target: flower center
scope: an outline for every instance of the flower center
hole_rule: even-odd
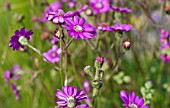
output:
[[[135,104],[133,103],[129,105],[129,108],[137,108],[139,107]]]
[[[74,25],[74,29],[76,32],[80,32],[84,29],[79,25],[76,25],[75,27]]]
[[[67,104],[69,108],[74,108],[74,107],[76,104],[76,99],[74,97],[70,96],[68,97],[67,97],[66,101],[67,99]]]
[[[58,10],[55,15],[58,16],[63,16],[65,14],[63,10]]]
[[[56,56],[56,53],[54,52],[52,52],[51,56],[54,57]]]
[[[98,9],[102,8],[102,4],[98,2],[97,4],[96,2],[96,6]]]
[[[18,40],[20,44],[25,45],[29,44],[28,43],[28,40],[23,36],[19,37],[19,40]]]

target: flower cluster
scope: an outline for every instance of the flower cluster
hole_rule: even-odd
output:
[[[129,95],[128,95],[125,90],[121,90],[120,92],[120,96],[124,103],[121,105],[124,106],[127,108],[149,108],[149,106],[145,106],[144,103],[144,99],[139,97],[140,96],[135,96],[135,94],[133,90]]]
[[[58,89],[56,91],[56,97],[57,97],[62,100],[56,100],[57,105],[60,107],[64,107],[75,108],[73,107],[79,108],[81,106],[78,107],[78,105],[82,104],[78,101],[87,99],[88,96],[85,92],[84,94],[84,90],[78,90],[76,87],[72,86],[63,86],[62,89],[62,91]],[[80,108],[82,108],[84,108],[84,107],[83,107]],[[87,108],[86,106],[85,108],[86,108]]]
[[[162,60],[166,63],[170,61],[170,54],[169,53],[170,49],[170,45],[168,40],[169,34],[165,29],[161,29],[160,36],[160,41],[162,45],[161,47],[161,51],[162,55],[161,56]]]

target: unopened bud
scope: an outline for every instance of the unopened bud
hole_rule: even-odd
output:
[[[56,28],[54,32],[54,36],[58,38],[58,39],[63,38],[63,32],[58,29],[60,28]]]
[[[103,83],[103,81],[101,80],[94,80],[92,83],[93,88],[100,89],[102,87]]]
[[[131,80],[130,76],[127,76],[127,75],[123,77],[123,81],[126,83],[129,83]]]
[[[170,7],[169,6],[165,6],[167,7],[164,7],[164,11],[166,14],[170,14]]]
[[[131,46],[131,42],[129,38],[124,38],[126,39],[123,39],[122,45],[124,49],[125,49],[129,50]]]
[[[89,8],[85,10],[86,15],[88,16],[92,16],[93,14],[93,13],[92,9]]]
[[[151,89],[153,84],[152,83],[151,81],[147,81],[145,84],[146,89]]]
[[[22,22],[24,19],[25,18],[24,15],[20,14],[14,14],[14,18],[16,19],[16,22],[21,23],[22,23]]]
[[[5,8],[9,10],[11,9],[11,3],[9,2],[5,2],[4,5]]]
[[[99,79],[102,80],[103,80],[104,76],[104,71],[100,70],[99,73]]]
[[[91,66],[87,66],[84,68],[84,72],[88,75],[92,77],[93,77],[93,73],[92,75],[93,70]]]
[[[98,56],[95,61],[95,65],[96,69],[101,69],[103,65],[104,61],[104,58],[99,56]]]

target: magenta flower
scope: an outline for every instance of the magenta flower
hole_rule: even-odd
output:
[[[4,74],[4,78],[7,83],[12,77],[14,80],[18,80],[19,79],[21,74],[22,74],[22,71],[19,65],[15,65],[11,68],[13,69],[9,71],[10,70],[6,70]]]
[[[55,45],[54,46],[53,44],[52,49],[48,50],[47,52],[43,53],[43,55],[46,59],[45,60],[44,58],[45,62],[47,58],[48,60],[49,61],[54,64],[54,63],[59,62],[60,58],[61,49],[59,48]]]
[[[73,20],[71,19],[66,19],[65,21],[68,26],[64,25],[61,26],[63,27],[69,31],[69,33],[68,31],[69,36],[75,36],[73,37],[77,40],[80,38],[84,40],[86,39],[93,38],[95,36],[96,36],[97,33],[95,28],[91,25],[89,24],[85,24],[85,20],[84,18],[80,18],[79,20],[78,16],[74,16]]]
[[[64,22],[67,18],[71,18],[71,17],[79,14],[79,12],[77,11],[72,12],[70,11],[66,13],[61,9],[58,9],[58,10],[50,12],[47,17],[48,20],[50,20],[55,24],[60,23],[64,23]]]
[[[110,27],[111,30],[117,32],[129,31],[132,30],[132,25],[128,24],[118,24],[118,23]]]
[[[135,93],[133,91],[128,95],[125,90],[121,90],[120,95],[121,99],[123,100],[124,104],[121,105],[124,106],[127,108],[149,108],[149,106],[144,106],[144,99],[139,97],[140,96],[135,96]]]
[[[52,3],[47,7],[46,7],[44,12],[42,16],[44,17],[40,20],[43,22],[47,21],[47,19],[49,12],[59,10],[57,9],[61,9],[61,2],[59,1]]]
[[[62,88],[62,92],[61,90],[56,90],[56,97],[57,97],[62,100],[56,100],[56,104],[60,107],[66,107],[73,108],[77,106],[78,105],[80,105],[80,102],[78,101],[87,99],[88,96],[85,92],[84,94],[84,90],[78,90],[76,87],[72,86],[63,86]]]
[[[11,83],[11,87],[13,91],[13,92],[15,95],[17,101],[19,98],[19,92],[15,84],[13,83]]]
[[[162,44],[161,48],[160,48],[162,53],[161,58],[164,62],[165,63],[166,63],[170,62],[170,56],[168,55],[170,44],[168,39],[169,35],[169,34],[165,29],[161,29],[160,36],[160,41]]]
[[[110,4],[109,6],[109,1],[107,0],[90,0],[90,4],[93,10],[94,14],[100,13],[104,13],[108,11],[109,11],[110,7],[109,9]]]
[[[60,40],[56,37],[54,35],[50,41],[51,44],[55,44]]]
[[[4,78],[7,83],[10,79],[11,77],[11,74],[9,70],[6,70],[4,74]]]
[[[170,58],[167,54],[163,54],[162,56],[161,54],[161,59],[165,62],[163,63],[167,63],[170,62]]]
[[[112,6],[110,6],[110,9],[116,12],[124,13],[128,13],[132,12],[132,10],[128,8],[125,7],[123,8]]]
[[[25,41],[30,40],[31,35],[33,34],[32,30],[27,31],[25,27],[22,27],[19,32],[19,30],[16,30],[14,35],[11,37],[9,46],[14,48],[12,49],[14,50],[18,50],[20,48],[24,48],[24,44],[23,46],[19,41],[19,39],[23,38],[27,40]]]
[[[89,81],[86,79],[85,79],[83,84],[83,88],[87,91],[85,92],[90,92],[90,88],[91,89]]]
[[[70,0],[67,5],[68,7],[73,8],[74,8],[76,4],[76,0]]]
[[[160,42],[165,43],[166,43],[168,38],[169,34],[165,29],[161,29],[160,36]]]
[[[104,23],[99,23],[98,26],[98,28],[96,28],[104,32],[106,31],[110,31],[110,26],[109,26]]]
[[[79,13],[83,12],[84,11],[88,8],[88,7],[87,3],[86,5],[84,5],[80,8]]]
[[[99,57],[96,58],[96,62],[98,62],[103,63],[104,61],[104,57],[97,56]]]
[[[19,65],[13,65],[13,66],[11,71],[12,77],[14,80],[18,80],[23,72]]]
[[[169,46],[170,48],[170,44],[168,43],[163,43],[161,47],[161,50],[166,50]]]
[[[82,104],[75,107],[76,108],[89,108],[88,104]]]

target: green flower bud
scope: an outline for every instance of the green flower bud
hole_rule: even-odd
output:
[[[123,81],[126,83],[129,83],[131,79],[129,75],[128,77],[127,75],[123,77]]]
[[[124,76],[124,72],[120,71],[117,76],[120,78],[122,78]]]
[[[100,89],[102,87],[103,83],[103,81],[101,80],[94,80],[92,83],[93,88]]]
[[[93,78],[93,73],[92,75],[93,71],[93,70],[91,66],[86,66],[84,69],[85,73]]]
[[[100,70],[99,73],[99,79],[102,80],[103,80],[104,76],[104,71]]]
[[[152,87],[152,82],[151,81],[147,81],[145,84],[146,89],[151,89]]]

